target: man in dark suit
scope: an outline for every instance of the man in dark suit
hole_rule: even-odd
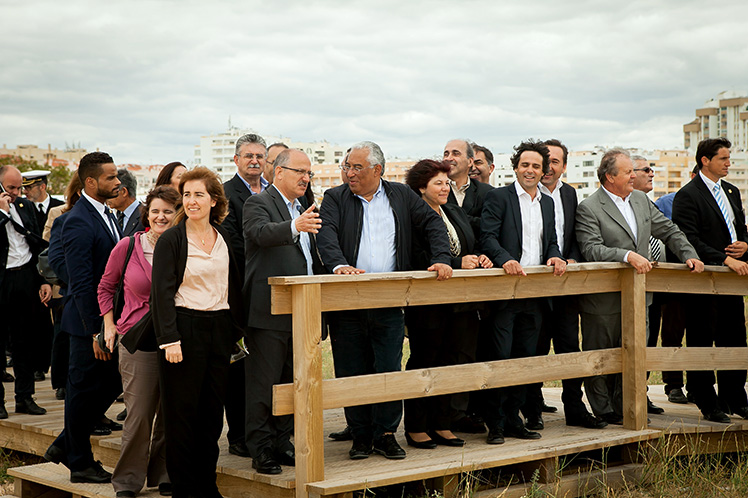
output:
[[[578,205],[576,217],[576,234],[582,256],[587,261],[625,262],[631,264],[638,273],[646,273],[652,269],[650,242],[650,235],[659,239],[695,272],[703,272],[703,265],[694,249],[676,225],[666,218],[642,192],[633,189],[636,176],[629,153],[621,149],[612,149],[603,156],[597,172],[601,187]],[[588,294],[579,297],[581,317],[583,350],[591,350],[621,347],[621,299],[619,291],[610,293]],[[594,414],[611,424],[623,425],[621,373],[606,376],[593,376],[585,379],[585,392]],[[647,294],[647,302],[651,303],[651,294]]]
[[[697,147],[696,160],[699,173],[676,194],[673,203],[673,218],[706,264],[725,265],[740,275],[748,276],[748,236],[739,189],[722,179],[729,173],[731,143],[724,138],[702,140]],[[745,313],[743,296],[726,296],[692,295],[686,302],[686,340],[689,347],[746,347]],[[748,419],[748,399],[745,392],[746,370],[718,371],[719,397],[713,387],[715,379],[713,371],[689,371],[687,375],[687,389],[707,420],[729,423],[730,419],[725,412],[732,413]]]
[[[117,211],[116,216],[118,227],[123,238],[144,230],[142,219],[142,213],[143,205],[136,199],[137,189],[137,180],[133,174],[125,168],[120,168],[117,174],[120,184],[119,191],[117,197],[107,200],[109,207]]]
[[[121,238],[114,215],[106,205],[106,201],[117,196],[120,183],[112,157],[103,152],[92,152],[81,159],[77,173],[83,185],[80,199],[67,214],[62,228],[61,239],[68,276],[67,300],[62,317],[62,331],[70,335],[70,365],[67,388],[63,431],[48,449],[44,456],[49,461],[65,464],[71,471],[71,482],[110,483],[111,476],[93,457],[90,442],[90,434],[95,424],[101,420],[106,410],[122,390],[116,358],[100,349],[95,337],[101,330],[101,320],[97,299],[97,289],[111,251]]]
[[[36,344],[42,335],[35,322],[28,320],[45,312],[49,317],[49,311],[41,303],[47,304],[51,296],[51,287],[44,281],[36,270],[37,256],[46,245],[41,236],[41,231],[38,227],[33,203],[19,198],[22,182],[21,173],[14,166],[0,166],[0,183],[4,187],[0,192],[0,315],[2,319],[0,334],[4,346],[9,336],[12,344],[12,358],[14,363],[16,412],[42,416],[47,411],[35,403],[32,397],[35,391],[34,380],[34,357]],[[0,387],[0,418],[7,418],[8,414],[4,406],[4,387]]]
[[[448,142],[445,146],[442,159],[451,167],[449,175],[451,189],[448,199],[448,203],[457,204],[465,211],[471,223],[476,239],[480,236],[480,221],[485,195],[493,189],[491,185],[469,178],[469,172],[473,164],[475,152],[472,146],[467,140],[456,139]]]
[[[224,184],[224,191],[228,201],[228,213],[222,224],[230,235],[232,248],[241,274],[245,275],[245,244],[243,226],[243,211],[245,202],[249,197],[265,190],[270,183],[261,176],[265,167],[267,157],[266,142],[261,136],[254,134],[246,134],[236,140],[234,160],[237,168],[237,174]],[[245,429],[246,422],[244,393],[246,388],[245,366],[240,361],[230,365],[225,410],[228,428],[227,437],[229,444],[229,453],[243,457],[251,457],[245,443],[246,438]]]
[[[553,266],[555,275],[562,275],[567,267],[557,244],[552,198],[542,195],[537,186],[543,175],[549,171],[549,150],[541,142],[527,141],[515,147],[512,163],[517,180],[511,185],[493,190],[487,194],[481,219],[481,247],[496,267],[501,267],[510,275],[526,275],[523,267],[539,265]],[[490,303],[494,309],[493,327],[482,334],[479,355],[481,362],[534,356],[541,324],[540,315],[542,303],[537,299],[522,299]],[[488,431],[487,444],[503,444],[505,436],[523,439],[539,439],[541,434],[527,429],[518,413],[525,400],[525,386],[515,386],[508,388],[491,390],[486,393],[483,408]]]
[[[577,197],[575,189],[561,180],[567,166],[568,150],[559,140],[552,139],[544,142],[549,151],[549,171],[542,177],[538,187],[542,193],[553,200],[554,206],[555,231],[560,252],[570,265],[582,260],[575,234],[575,218],[577,206]],[[576,296],[557,296],[550,298],[551,307],[543,309],[542,323],[536,352],[537,356],[548,355],[552,339],[555,353],[566,353],[579,352],[579,314]],[[606,427],[607,423],[589,413],[582,400],[582,378],[563,380],[562,400],[564,404],[564,412],[567,425],[598,429]],[[542,383],[527,386],[526,402],[522,409],[526,427],[531,430],[540,430],[544,428],[542,411],[555,412],[556,408],[545,404],[542,392]]]
[[[304,194],[312,176],[310,160],[303,151],[296,149],[285,149],[275,158],[274,184],[262,193],[249,198],[244,207],[244,227],[246,243],[246,272],[245,299],[249,310],[247,346],[250,358],[244,361],[247,379],[251,379],[246,388],[247,411],[246,422],[247,446],[253,459],[252,465],[259,473],[276,474],[281,472],[280,464],[293,466],[295,462],[294,448],[289,439],[293,426],[293,416],[272,416],[272,385],[293,382],[293,361],[292,320],[290,315],[271,315],[269,276],[306,275],[321,271],[314,238],[321,224],[318,214],[306,202]]]
[[[486,147],[474,143],[470,144],[474,151],[473,163],[469,171],[469,176],[471,180],[479,181],[490,186],[490,178],[495,168],[493,153]]]

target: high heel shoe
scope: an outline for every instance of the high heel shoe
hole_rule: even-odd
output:
[[[429,440],[420,442],[413,439],[408,432],[405,432],[405,438],[408,445],[415,448],[424,449],[437,449],[437,444],[433,440]]]
[[[435,431],[429,431],[428,434],[432,441],[437,444],[446,446],[455,447],[461,447],[465,445],[465,441],[463,439],[455,437],[453,438],[446,438],[440,435]]]

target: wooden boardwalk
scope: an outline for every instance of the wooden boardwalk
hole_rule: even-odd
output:
[[[660,386],[650,386],[650,399],[667,411],[662,415],[652,415],[649,429],[634,432],[614,425],[600,431],[565,426],[563,419],[560,387],[544,389],[547,402],[559,408],[559,413],[543,415],[547,426],[542,432],[543,438],[536,441],[509,439],[502,446],[485,445],[484,435],[463,435],[468,443],[464,448],[439,447],[435,450],[419,450],[405,446],[402,431],[397,436],[409,455],[404,461],[392,461],[375,454],[365,461],[351,461],[347,454],[351,443],[324,440],[325,481],[308,484],[311,495],[347,496],[352,491],[414,481],[447,491],[457,483],[466,472],[477,473],[483,469],[512,466],[519,479],[529,480],[529,473],[521,474],[522,469],[541,470],[547,474],[541,481],[556,479],[561,472],[554,464],[561,457],[607,448],[635,448],[637,443],[666,435],[678,441],[673,450],[686,451],[690,447],[682,438],[697,438],[714,451],[746,448],[748,421],[734,417],[730,426],[703,421],[695,404],[679,405],[669,403]],[[14,414],[12,384],[6,384],[6,405],[11,417],[0,422],[0,446],[39,455],[43,453],[62,428],[64,403],[55,399],[49,380],[36,383],[38,403],[49,411],[44,417]],[[293,497],[296,476],[293,468],[287,467],[277,476],[260,475],[251,469],[251,460],[228,454],[225,433],[220,442],[221,450],[218,466],[219,485],[225,497]],[[46,463],[13,469],[9,473],[16,478],[16,496],[32,498],[44,495],[52,488],[60,491],[62,496],[115,497],[111,485],[74,485],[69,483],[67,470],[62,466]],[[111,436],[91,438],[96,457],[110,470],[115,464],[119,453],[120,433],[114,432]],[[638,476],[636,457],[632,455],[602,477],[613,479],[618,471],[630,479]],[[343,409],[325,410],[324,434],[344,428]],[[520,496],[525,487],[520,484],[506,488],[480,491],[476,496]],[[113,419],[124,405],[116,402],[107,413]],[[577,486],[581,473],[563,479],[574,481],[566,487]],[[158,496],[157,491],[150,489],[143,492],[142,496]]]

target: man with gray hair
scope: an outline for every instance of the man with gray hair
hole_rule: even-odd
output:
[[[702,272],[704,267],[693,247],[675,224],[666,218],[642,192],[634,190],[635,172],[629,153],[621,149],[612,149],[603,156],[597,173],[602,187],[579,204],[576,215],[576,235],[584,261],[592,262],[600,261],[629,263],[640,274],[646,273],[652,269],[649,241],[651,235],[663,241],[668,248],[694,272]],[[583,351],[621,347],[621,305],[620,292],[580,295],[580,307]],[[585,380],[585,391],[594,414],[611,424],[623,425],[621,373],[604,376],[594,376]],[[651,294],[646,300],[651,303]]]
[[[142,204],[136,199],[137,189],[137,181],[134,175],[125,168],[119,168],[117,174],[120,184],[120,188],[117,197],[108,200],[108,205],[117,211],[116,217],[118,226],[122,237],[133,236],[136,232],[145,230],[141,220],[142,212]]]
[[[320,213],[322,224],[317,239],[319,254],[328,271],[341,275],[411,270],[413,233],[423,233],[430,246],[431,265],[427,270],[437,272],[437,280],[446,280],[451,276],[449,239],[443,221],[430,206],[405,185],[382,180],[386,161],[378,144],[366,141],[353,146],[343,167],[349,183],[326,190]],[[336,377],[346,377],[401,370],[402,350],[404,335],[404,317],[401,307],[333,312],[328,318]],[[353,444],[349,454],[351,459],[363,459],[376,452],[390,459],[405,459],[405,452],[397,442],[394,435],[402,417],[403,405],[401,400],[346,408],[346,419],[351,429]]]
[[[485,194],[494,189],[490,185],[470,178],[469,173],[474,163],[475,152],[469,141],[462,139],[455,139],[449,141],[445,146],[443,154],[443,161],[450,165],[450,171],[448,175],[451,188],[447,202],[459,205],[467,215],[477,241],[480,235],[480,220]]]

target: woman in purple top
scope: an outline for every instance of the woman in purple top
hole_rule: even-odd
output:
[[[112,484],[118,498],[132,498],[142,489],[145,482],[149,488],[158,485],[160,495],[171,495],[171,484],[166,470],[163,421],[159,413],[158,355],[156,351],[137,351],[131,354],[123,347],[119,347],[119,367],[122,378],[125,405],[128,415],[124,422],[120,456],[112,477]],[[125,335],[149,310],[153,250],[161,234],[171,226],[180,201],[179,193],[169,186],[157,186],[148,194],[142,220],[144,226],[151,228],[134,235],[134,247],[124,275],[124,310],[115,325],[113,318],[113,296],[121,275],[129,243],[129,237],[121,240],[113,250],[98,289],[98,302],[105,326],[105,336],[107,347],[112,351],[116,334]]]

